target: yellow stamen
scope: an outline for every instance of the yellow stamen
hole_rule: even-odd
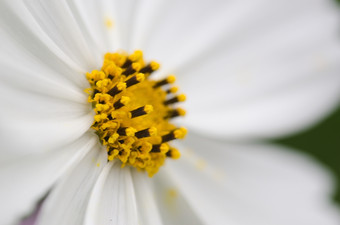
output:
[[[176,139],[183,139],[187,133],[187,130],[184,128],[180,128],[174,131],[174,135]]]
[[[166,92],[171,93],[176,93],[178,91],[178,87],[172,87]]]
[[[178,98],[179,102],[184,102],[186,100],[186,96],[183,94],[179,95]]]
[[[167,156],[171,157],[173,159],[179,159],[180,157],[180,152],[175,148],[171,148],[167,154]]]
[[[184,138],[187,132],[185,128],[178,128],[174,125],[170,123],[171,118],[185,115],[185,111],[180,108],[172,108],[174,103],[185,101],[185,95],[167,96],[177,92],[178,87],[171,87],[171,84],[175,82],[175,76],[171,75],[161,81],[156,81],[149,79],[150,75],[159,68],[159,64],[153,61],[149,63],[145,63],[143,59],[143,52],[139,50],[130,55],[123,53],[109,53],[105,54],[103,64],[101,70],[95,70],[90,73],[86,73],[86,77],[91,87],[84,90],[89,96],[88,100],[92,105],[95,112],[94,121],[92,127],[96,132],[101,142],[107,149],[108,156],[108,161],[119,160],[122,162],[122,167],[129,165],[135,167],[141,171],[145,171],[152,177],[165,162],[166,158],[178,159],[180,155],[179,151],[168,144],[171,140]],[[167,90],[163,90],[162,86],[170,86]]]
[[[150,137],[151,136],[155,136],[157,133],[157,128],[156,127],[153,127],[149,128]]]
[[[157,62],[152,61],[150,64],[151,67],[153,71],[158,70],[160,66]]]
[[[142,58],[143,56],[143,52],[140,50],[136,50],[134,53],[129,56],[128,55],[128,59],[132,61],[136,61]]]
[[[176,81],[176,77],[173,75],[171,75],[167,77],[168,84],[169,83],[174,83]]]
[[[177,110],[180,116],[185,116],[186,115],[186,111],[184,109],[180,108],[177,109]]]

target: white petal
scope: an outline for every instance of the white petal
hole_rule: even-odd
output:
[[[17,0],[15,1],[6,1],[4,5],[8,11],[5,16],[6,18],[6,23],[15,23],[14,20],[18,21],[22,20],[20,25],[26,26],[26,29],[30,29],[33,34],[39,38],[42,43],[41,44],[45,43],[47,48],[49,48],[61,58],[66,63],[70,63],[79,66],[79,68],[87,69],[97,65],[94,64],[101,56],[96,48],[91,48],[93,44],[92,40],[82,30],[83,27],[79,26],[77,21],[73,15],[73,13],[66,1],[32,1],[28,2]],[[22,32],[26,30],[20,31],[21,26],[10,28],[10,32]]]
[[[122,169],[120,163],[115,161],[107,164],[103,171],[100,175],[91,195],[88,208],[86,214],[85,225],[99,224],[106,225],[110,224],[113,225],[134,225],[138,224],[137,208],[134,188],[130,168],[129,167]]]
[[[175,162],[169,162],[169,173],[178,185],[178,189],[201,217],[208,224],[239,224],[246,225],[269,224],[282,225],[286,224],[337,225],[340,220],[340,214],[338,209],[330,203],[329,195],[331,194],[334,183],[328,173],[323,169],[317,166],[313,160],[284,148],[276,146],[255,144],[247,145],[227,144],[196,137],[189,137],[190,149],[183,150],[182,159]]]
[[[131,0],[122,1],[118,0],[102,0],[101,8],[101,12],[104,18],[113,20],[113,27],[108,30],[113,32],[110,34],[112,41],[112,46],[117,47],[122,50],[126,51],[131,52],[136,49],[132,49],[130,44],[135,26],[134,25],[135,16],[138,6],[143,3],[141,1]],[[97,1],[93,2],[98,5]]]
[[[1,42],[0,65],[6,69],[0,75],[26,89],[31,89],[38,92],[49,87],[50,95],[58,95],[67,96],[64,90],[72,89],[81,92],[88,84],[84,76],[85,72],[97,69],[101,66],[104,53],[110,50],[109,44],[104,40],[110,39],[109,30],[105,25],[105,16],[96,1],[86,3],[74,1],[35,1],[27,2],[20,0],[10,1],[6,0],[1,3],[0,27],[4,30],[0,37]],[[69,94],[69,98],[74,97]]]
[[[158,206],[156,203],[155,194],[156,189],[154,187],[152,182],[152,178],[148,177],[146,173],[138,171],[133,168],[131,172],[136,196],[138,215],[139,220],[139,224],[146,225],[161,225],[163,224],[159,213]]]
[[[0,4],[1,15],[0,26],[4,32],[0,35],[2,43],[1,59],[8,57],[9,59],[14,61],[24,55],[28,56],[31,58],[36,59],[36,63],[47,65],[57,71],[67,71],[70,75],[69,79],[73,79],[77,73],[72,74],[71,71],[84,72],[86,68],[81,68],[75,61],[68,56],[46,34],[32,16],[24,5],[22,1],[18,0],[13,1],[2,1]]]
[[[16,157],[14,161],[9,161],[0,165],[0,178],[1,182],[0,195],[1,202],[0,207],[1,213],[0,224],[13,224],[29,213],[40,198],[42,198],[64,171],[72,165],[76,161],[93,146],[95,139],[85,134],[84,136],[71,145],[49,152],[41,154],[33,154],[28,156]]]
[[[87,101],[87,95],[82,91],[89,85],[85,78],[84,72],[91,67],[90,59],[81,58],[77,56],[96,55],[88,53],[86,46],[92,46],[86,38],[82,39],[76,20],[72,18],[72,13],[65,2],[59,2],[54,5],[47,5],[43,2],[32,5],[25,5],[24,1],[17,0],[13,1],[1,1],[0,6],[0,26],[3,31],[0,37],[1,42],[0,65],[2,72],[0,76],[0,99],[4,106],[0,113],[1,117],[1,146],[3,150],[14,156],[17,151],[21,154],[51,150],[72,142],[78,138],[88,130],[93,120],[91,108]],[[66,31],[53,35],[52,29],[62,29]],[[58,46],[67,41],[66,49],[60,50],[66,46]],[[46,10],[46,7],[54,7],[55,10]],[[72,59],[77,58],[83,62],[77,62]],[[46,16],[46,20],[42,20],[41,16]],[[87,64],[86,68],[79,64]],[[67,48],[69,44],[74,48]],[[67,20],[64,26],[60,25]]]
[[[330,1],[313,0],[281,1],[260,0],[254,1],[203,1],[199,4],[195,1],[176,1],[157,2],[156,7],[151,3],[146,3],[138,13],[135,37],[144,37],[133,42],[135,47],[145,49],[147,56],[159,60],[163,66],[162,74],[175,73],[181,88],[188,96],[186,107],[188,111],[187,126],[209,134],[232,138],[269,137],[281,135],[309,126],[333,109],[340,97],[340,80],[339,71],[340,45],[338,40],[339,14],[336,6]],[[148,35],[141,35],[144,31]]]
[[[98,142],[89,150],[83,158],[79,159],[79,162],[74,164],[72,168],[62,178],[51,192],[51,193],[44,202],[38,217],[37,223],[38,225],[69,224],[82,224],[91,191],[100,173],[106,164],[107,158],[107,154],[105,150]]]
[[[96,48],[100,49],[100,53],[105,53],[111,51],[115,51],[119,48],[122,48],[120,41],[120,26],[124,26],[124,24],[119,24],[116,20],[118,11],[119,13],[122,9],[115,7],[114,2],[110,0],[95,0],[87,1],[85,5],[82,0],[73,0],[69,2],[69,6],[72,10],[76,18],[83,27],[82,31],[86,33],[94,41]],[[125,12],[126,14],[129,12]]]
[[[19,88],[19,89],[0,84],[0,99],[4,106],[0,113],[0,128],[1,134],[0,136],[2,151],[15,155],[15,153],[24,154],[53,150],[72,142],[85,133],[90,127],[93,121],[93,113],[90,105],[87,101],[85,96],[83,96],[82,102],[76,102],[37,93]]]
[[[29,44],[22,46],[14,42],[12,38],[4,36],[0,36],[3,44],[0,55],[0,65],[2,69],[2,73],[0,75],[0,80],[2,84],[23,90],[57,98],[66,99],[70,101],[81,102],[87,97],[83,91],[89,85],[85,78],[85,71],[78,71],[69,68],[50,56],[46,47],[43,46],[35,47],[39,50],[28,52],[24,47],[30,47]]]
[[[3,72],[0,75],[1,83],[8,86],[49,96],[77,102],[82,102],[86,95],[83,90],[89,86],[88,82],[86,81],[84,71],[76,71],[67,67],[49,55],[47,47],[41,46],[38,47],[34,46],[37,50],[34,49],[29,52],[25,48],[31,46],[28,44],[22,46],[14,42],[15,39],[5,36],[0,36],[3,44],[3,48],[0,54],[0,64]]]
[[[263,93],[263,96],[251,96],[243,102],[235,100],[235,104],[230,107],[223,103],[222,99],[220,103],[215,103],[216,107],[212,106],[205,109],[201,106],[194,109],[189,103],[188,108],[188,116],[183,120],[183,124],[194,131],[200,133],[213,137],[223,137],[234,140],[244,139],[267,138],[276,137],[298,131],[302,129],[306,129],[328,114],[335,109],[340,98],[340,78],[338,74],[338,68],[334,68],[328,76],[324,74],[320,74],[313,78],[301,81],[294,81],[290,84],[285,85],[281,90],[268,90],[268,93]]]
[[[178,188],[181,184],[172,179],[172,177],[167,173],[165,169],[161,168],[160,172],[157,173],[152,179],[154,186],[153,191],[155,192],[156,198],[158,205],[159,210],[162,216],[163,224],[168,225],[178,224],[193,225],[199,225],[203,224],[198,214],[193,211],[193,208],[185,198],[179,188]]]

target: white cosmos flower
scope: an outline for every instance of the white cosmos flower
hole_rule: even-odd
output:
[[[169,224],[288,225],[336,225],[339,221],[338,210],[328,202],[333,184],[332,177],[309,158],[277,146],[259,143],[258,140],[287,134],[307,127],[332,110],[339,98],[340,82],[340,47],[338,35],[339,13],[332,0],[317,0],[181,1],[177,0],[133,1],[86,1],[2,0],[0,4],[1,51],[0,56],[1,78],[0,89],[1,102],[0,127],[1,138],[0,191],[0,225],[15,224],[32,211],[36,202],[50,191],[42,206],[37,225],[149,224]],[[178,160],[169,160],[152,179],[131,167],[120,168],[118,161],[107,162],[107,154],[90,128],[94,115],[83,90],[89,86],[84,74],[101,66],[104,53],[120,49],[130,52],[141,48],[147,58],[158,60],[163,67],[155,77],[175,72],[180,88],[189,96],[185,106],[189,114],[181,123],[191,130],[186,140],[177,144],[183,156]]]

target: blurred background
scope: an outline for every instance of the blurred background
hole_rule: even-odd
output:
[[[304,132],[288,137],[273,141],[274,142],[292,147],[313,156],[319,160],[323,164],[334,173],[337,178],[337,192],[334,197],[335,201],[340,205],[340,137],[340,101],[339,105],[336,111],[312,128]],[[340,0],[336,0],[339,2],[340,4]],[[340,31],[339,34],[340,37]]]

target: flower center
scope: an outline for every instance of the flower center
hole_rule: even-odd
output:
[[[96,132],[102,144],[106,147],[108,154],[108,162],[118,158],[122,163],[122,167],[129,165],[148,172],[149,176],[153,176],[159,169],[163,165],[166,158],[178,159],[180,155],[179,151],[168,144],[171,140],[184,138],[186,132],[186,128],[178,128],[169,122],[172,118],[185,115],[185,111],[180,108],[174,108],[174,104],[185,100],[185,95],[176,95],[177,88],[170,85],[175,81],[175,77],[171,75],[164,79],[160,80],[153,80],[149,79],[150,75],[159,68],[159,64],[155,62],[145,63],[143,59],[143,55],[141,51],[136,51],[130,55],[123,53],[109,53],[105,54],[103,66],[100,71],[96,70],[86,74],[86,77],[92,87],[85,90],[89,95],[88,101],[91,103],[95,112],[94,121],[92,127]]]

